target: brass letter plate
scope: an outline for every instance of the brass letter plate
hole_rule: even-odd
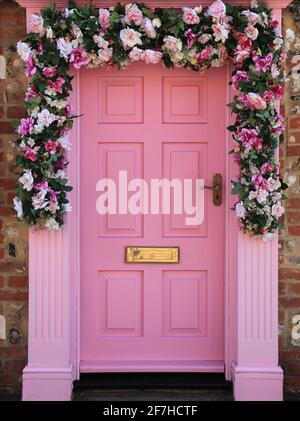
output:
[[[179,247],[141,247],[127,246],[126,249],[125,259],[126,263],[179,263]]]

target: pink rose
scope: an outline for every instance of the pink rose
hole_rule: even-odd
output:
[[[272,85],[271,89],[274,95],[276,100],[281,100],[284,94],[284,90],[282,86],[278,84],[273,86]]]
[[[44,76],[48,78],[51,77],[55,76],[57,71],[57,66],[53,66],[51,67],[47,67],[43,69],[43,72],[42,70]]]
[[[42,36],[43,34],[44,36],[43,20],[44,19],[40,16],[36,14],[32,14],[30,18],[30,25],[29,23],[30,30],[31,32],[36,33]]]
[[[192,31],[192,29],[188,29],[188,30],[184,32],[184,34],[188,39],[186,46],[186,47],[190,49],[193,45],[195,41],[196,37],[196,36]]]
[[[204,60],[208,60],[210,58],[213,48],[212,46],[206,46],[201,52],[196,54],[196,57],[198,61]]]
[[[111,25],[109,20],[110,14],[109,10],[108,9],[104,9],[100,8],[99,11],[99,23],[101,27],[103,30],[107,30],[110,26]]]
[[[193,8],[183,8],[182,11],[183,11],[183,15],[182,18],[185,23],[191,25],[198,24],[199,22],[199,17]]]
[[[234,62],[237,63],[241,63],[250,56],[252,48],[252,42],[249,38],[247,41],[244,41],[240,42],[234,51]]]
[[[262,174],[265,174],[273,171],[273,169],[272,165],[268,162],[267,162],[263,164],[260,170],[261,175]]]
[[[285,128],[284,122],[284,118],[279,112],[276,117],[276,119],[272,124],[272,132],[274,133],[278,133],[280,134]]]
[[[17,131],[20,136],[27,136],[27,135],[32,133],[32,131],[34,123],[34,119],[31,117],[27,118],[22,118],[20,122],[20,124]]]
[[[273,100],[274,96],[272,91],[265,91],[264,95],[263,96],[263,100],[267,103]]]
[[[253,129],[242,128],[238,136],[239,140],[243,143],[243,145],[246,149],[248,148],[261,149],[262,147],[262,140],[259,136],[257,130]]]
[[[40,182],[35,184],[34,188],[36,189],[34,190],[48,190],[49,186],[48,187],[48,182],[45,180],[44,180]]]
[[[261,21],[261,19],[260,15],[256,14],[257,13],[252,12],[249,10],[245,10],[240,14],[246,16],[249,24],[254,25]]]
[[[45,150],[49,152],[51,154],[49,155],[54,155],[56,153],[57,149],[58,145],[59,147],[59,143],[58,141],[54,141],[48,140],[45,145]]]
[[[224,3],[220,0],[216,0],[210,5],[207,11],[207,14],[210,16],[217,18],[224,18],[226,14],[226,7]]]
[[[137,61],[142,61],[144,58],[144,51],[141,49],[137,47],[135,47],[130,51],[129,55],[129,58],[132,62]]]
[[[268,185],[268,181],[259,173],[257,174],[252,176],[252,181],[254,185],[256,190],[257,190],[261,189],[266,190]]]
[[[60,94],[62,94],[62,87],[65,82],[65,81],[62,77],[58,77],[55,82],[54,82],[50,80],[48,81],[48,85],[56,92]]]
[[[248,38],[252,40],[256,40],[258,36],[258,32],[257,28],[253,27],[255,26],[249,25],[245,28],[245,33]]]
[[[257,71],[261,71],[266,72],[268,71],[272,63],[273,57],[272,53],[270,53],[264,57],[257,56],[253,57],[253,61],[255,62],[255,67]]]
[[[241,97],[241,99],[245,106],[253,110],[262,110],[266,109],[267,105],[266,103],[260,95],[255,93],[249,93]]]
[[[25,74],[27,78],[32,77],[37,71],[37,66],[36,68],[35,63],[32,56],[30,56],[26,62],[25,65]]]
[[[143,22],[143,16],[142,12],[138,7],[136,4],[132,4],[128,9],[127,7],[126,13],[124,17],[125,22],[129,25],[132,23],[133,23],[138,26],[141,26]]]
[[[219,23],[218,23],[214,25],[212,25],[213,32],[213,37],[214,37],[216,42],[221,41],[223,42],[221,43],[225,43],[226,39],[228,39],[229,30],[223,25]]]
[[[30,147],[26,145],[24,148],[25,154],[24,152],[24,156],[26,159],[30,159],[32,161],[36,161],[38,156],[38,154],[37,153],[40,148],[39,146],[33,147],[35,148],[30,148]]]
[[[84,50],[78,47],[79,48],[74,48],[71,52],[70,58],[70,62],[73,63],[74,67],[77,69],[79,69],[84,65],[88,64],[90,61],[90,59],[87,54]]]
[[[144,60],[146,64],[155,64],[159,63],[162,57],[162,53],[161,52],[148,49],[147,48],[144,52]]]
[[[212,37],[210,34],[202,34],[198,39],[198,41],[202,44],[204,44],[208,42]]]
[[[37,88],[34,86],[29,86],[25,94],[25,101],[29,101],[32,98],[34,98],[38,96],[38,94],[36,90]]]
[[[242,81],[249,81],[249,77],[247,73],[244,71],[242,71],[238,70],[232,77],[232,86],[236,89],[240,88],[239,87],[239,82]]]

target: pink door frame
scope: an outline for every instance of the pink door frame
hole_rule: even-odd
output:
[[[52,233],[30,230],[29,237],[29,330],[28,363],[23,372],[23,400],[70,400],[72,393],[72,382],[79,377],[79,307],[79,265],[80,261],[79,250],[79,161],[80,157],[79,144],[79,128],[80,120],[76,120],[71,136],[72,149],[70,156],[69,176],[74,189],[71,195],[73,211],[69,216],[64,230]],[[232,163],[231,156],[226,155],[226,190],[225,195],[226,213],[225,232],[225,312],[224,319],[225,341],[225,378],[233,381],[235,400],[282,400],[283,373],[278,363],[278,241],[265,242],[248,238],[239,231],[236,218],[230,209],[235,198],[230,195],[230,181],[238,170]],[[199,0],[144,1],[148,6],[165,7],[198,6]],[[26,8],[27,21],[31,14],[40,10],[46,3],[41,0],[18,0],[19,4]],[[76,72],[73,84],[72,104],[79,115],[80,79],[80,72]],[[271,0],[267,3],[272,7],[279,22],[281,21],[281,11],[291,0]],[[95,4],[103,7],[115,4],[117,1],[96,1]],[[248,6],[249,0],[232,0],[227,3]],[[67,6],[67,0],[56,0],[57,7]],[[230,134],[224,134],[229,152],[231,144]],[[205,0],[201,3],[204,7],[212,2]],[[77,0],[78,5],[84,4],[87,0]],[[228,103],[231,95],[231,90],[228,86]],[[228,110],[228,125],[230,122],[230,114]],[[229,66],[226,66],[229,81]]]

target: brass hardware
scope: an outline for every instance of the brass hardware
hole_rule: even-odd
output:
[[[213,186],[204,186],[205,189],[213,190],[213,201],[214,205],[219,206],[222,204],[222,175],[218,173],[215,173],[213,176]]]
[[[144,247],[126,246],[125,251],[125,262],[128,263],[179,263],[179,247]]]

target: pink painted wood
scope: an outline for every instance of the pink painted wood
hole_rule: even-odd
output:
[[[98,215],[95,206],[98,194],[95,187],[99,178],[111,178],[117,181],[120,169],[128,171],[128,181],[133,178],[143,178],[150,184],[152,178],[183,179],[205,178],[205,185],[211,185],[213,173],[220,172],[224,177],[226,92],[226,72],[222,69],[215,69],[200,75],[182,69],[168,70],[158,66],[136,64],[123,71],[85,70],[81,74],[81,189],[81,371],[141,370],[146,371],[224,371],[224,205],[217,207],[212,203],[212,191],[205,191],[205,216],[203,224],[189,227],[184,222],[185,215]],[[127,245],[180,246],[180,263],[173,265],[159,264],[129,265],[124,262],[125,249]]]

